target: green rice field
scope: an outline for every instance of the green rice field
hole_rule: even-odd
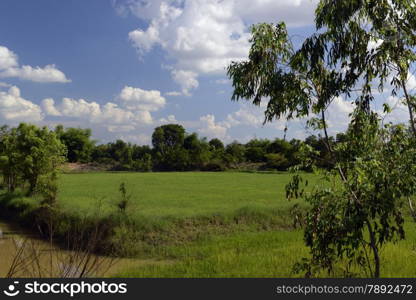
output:
[[[72,214],[88,214],[100,208],[105,215],[116,211],[116,204],[120,196],[119,186],[123,182],[130,198],[127,210],[129,217],[136,221],[144,232],[142,240],[150,240],[136,258],[150,263],[127,265],[109,276],[132,277],[298,277],[303,275],[293,273],[292,266],[302,258],[308,256],[308,249],[304,246],[302,229],[292,227],[291,209],[296,203],[305,208],[306,204],[299,202],[288,202],[285,198],[285,185],[289,182],[291,175],[287,173],[266,173],[232,172],[210,173],[195,172],[183,173],[95,173],[65,174],[60,175],[58,202],[61,209]],[[414,277],[416,273],[416,224],[409,219],[406,223],[406,240],[386,246],[382,251],[382,277]],[[321,183],[316,175],[304,174],[309,182],[309,189]],[[17,197],[11,203],[34,203],[39,200],[22,197]],[[338,271],[342,277],[342,267]],[[358,272],[358,276],[366,276]],[[329,276],[323,273],[323,277]]]

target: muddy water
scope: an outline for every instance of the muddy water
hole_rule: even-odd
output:
[[[8,276],[15,277],[80,277],[80,273],[84,277],[105,277],[114,275],[124,270],[138,268],[147,264],[158,264],[163,262],[152,260],[130,259],[113,259],[106,257],[93,255],[89,256],[60,249],[13,224],[4,222],[0,220],[0,277],[4,277]]]

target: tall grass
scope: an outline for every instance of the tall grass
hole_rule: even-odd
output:
[[[292,269],[293,265],[303,257],[308,257],[308,250],[304,245],[301,231],[271,231],[267,232],[240,232],[225,236],[214,236],[191,243],[166,248],[163,256],[174,260],[164,264],[152,264],[137,268],[131,268],[117,274],[118,277],[152,277],[173,278],[246,277],[275,278],[300,277],[304,274],[295,274]],[[407,239],[398,243],[389,245],[383,248],[381,253],[382,261],[381,275],[386,278],[395,277],[404,277],[413,278],[416,273],[416,233],[414,229],[415,224],[410,220],[406,225],[408,235]],[[343,266],[338,264],[336,277],[343,277]],[[362,273],[357,269],[357,277],[366,277],[366,274]],[[327,273],[322,272],[319,277],[328,277]]]

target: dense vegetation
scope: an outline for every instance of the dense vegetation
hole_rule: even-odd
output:
[[[307,137],[304,141],[293,139],[289,141],[278,138],[273,140],[263,139],[253,139],[245,144],[235,141],[227,145],[217,138],[209,140],[200,137],[195,133],[187,133],[181,125],[169,124],[156,128],[152,136],[152,147],[146,145],[142,146],[129,143],[119,140],[105,144],[96,145],[95,141],[91,140],[91,131],[88,129],[56,127],[55,131],[57,136],[67,149],[67,161],[72,162],[101,164],[112,170],[125,171],[220,171],[228,169],[250,168],[264,170],[285,170],[299,163],[298,155],[301,144],[307,144],[319,153],[319,166],[329,169],[333,164],[329,156],[322,137],[313,135]],[[344,134],[340,133],[336,138],[331,138],[334,142],[342,140]]]
[[[18,187],[23,187],[28,184],[27,194],[32,195],[37,192],[46,192],[46,187],[53,188],[51,185],[56,178],[57,169],[65,160],[66,148],[52,131],[45,127],[41,128],[34,125],[30,125],[23,123],[15,128],[10,128],[4,125],[0,131],[0,166],[4,180],[4,184],[9,192],[13,192]]]

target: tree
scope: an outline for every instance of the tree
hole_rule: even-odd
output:
[[[269,146],[270,142],[267,140],[251,139],[245,146],[246,150],[245,154],[247,161],[258,163],[266,161],[265,160],[265,155]]]
[[[108,145],[110,156],[113,160],[114,161],[118,163],[118,167],[122,169],[123,170],[128,170],[132,167],[133,161],[133,150],[131,144],[126,143],[122,140],[117,140],[117,141]]]
[[[415,194],[415,186],[416,180],[415,173],[415,142],[403,126],[394,130],[392,125],[380,126],[380,120],[376,114],[369,115],[358,109],[355,113],[353,120],[347,133],[345,142],[338,143],[335,149],[341,158],[337,160],[347,176],[340,184],[333,182],[328,189],[329,182],[335,177],[333,171],[327,175],[328,185],[304,195],[304,200],[310,204],[311,208],[305,219],[305,243],[311,250],[311,257],[296,266],[298,271],[306,271],[307,276],[312,276],[322,270],[326,270],[331,274],[336,274],[336,263],[344,262],[343,276],[359,275],[353,271],[355,266],[361,268],[367,276],[380,277],[381,271],[381,262],[380,253],[382,248],[386,243],[403,239],[405,235],[403,226],[404,220],[401,209],[402,199]],[[289,185],[288,196],[292,197],[295,193],[299,193],[299,188]]]
[[[14,192],[21,179],[21,175],[19,172],[19,165],[21,157],[17,150],[17,138],[16,129],[11,129],[6,126],[1,127],[0,154],[0,167],[2,171],[4,180],[4,184],[6,185],[9,192]]]
[[[147,145],[143,146],[134,145],[133,144],[132,149],[133,167],[135,171],[150,172],[153,168],[152,149],[148,146]]]
[[[32,195],[36,191],[40,182],[50,180],[51,177],[54,178],[58,166],[65,161],[65,147],[56,136],[54,132],[45,127],[41,128],[23,123],[21,123],[17,128],[13,128],[10,132],[5,134],[2,140],[4,147],[3,149],[2,166],[8,176],[15,178],[18,176],[23,180],[29,183],[28,195]],[[12,191],[15,187],[15,183],[9,183]],[[13,162],[13,172],[9,167]]]
[[[196,133],[194,133],[187,136],[184,140],[184,147],[188,152],[189,157],[188,168],[190,170],[200,170],[207,164],[210,159],[211,154],[209,150],[210,146],[205,139],[200,139]]]
[[[288,142],[282,139],[277,138],[274,140],[268,145],[267,150],[268,153],[280,153],[284,155],[285,155],[289,153],[292,147],[292,145]]]
[[[96,162],[104,164],[113,164],[115,163],[111,156],[111,154],[109,150],[109,144],[103,144],[99,145],[96,145],[93,149],[91,155],[91,160],[94,162]]]
[[[211,155],[211,162],[212,164],[210,169],[218,170],[222,170],[226,167],[223,164],[224,157],[225,147],[223,143],[220,139],[216,138],[209,140],[209,144]]]
[[[181,125],[173,124],[164,125],[156,128],[155,129],[152,135],[152,143],[155,151],[161,153],[162,155],[171,150],[179,148],[183,146],[185,135],[185,129]]]
[[[310,193],[305,193],[300,189],[301,175],[295,175],[287,188],[288,198],[301,196],[312,205],[306,217],[305,240],[311,251],[311,259],[305,259],[298,269],[306,270],[309,277],[319,270],[333,272],[336,262],[345,262],[345,276],[351,276],[350,266],[357,265],[374,277],[380,277],[380,248],[388,242],[404,237],[400,203],[403,196],[409,197],[415,194],[415,189],[404,185],[415,180],[414,166],[415,162],[414,141],[400,131],[393,134],[388,128],[382,128],[378,115],[371,111],[370,103],[373,98],[372,82],[377,79],[380,91],[389,75],[393,75],[394,94],[402,87],[409,110],[411,124],[413,120],[412,98],[406,94],[406,83],[410,64],[416,59],[413,50],[415,45],[414,32],[416,22],[414,1],[406,0],[360,1],[343,1],[321,0],[318,6],[316,18],[318,33],[307,39],[299,51],[294,52],[284,24],[259,24],[252,28],[251,48],[248,61],[232,63],[228,69],[228,74],[232,80],[234,89],[233,100],[247,99],[259,106],[263,98],[269,98],[265,115],[265,121],[286,117],[287,119],[308,116],[312,113],[320,117],[309,120],[309,124],[314,130],[323,130],[325,147],[334,163],[335,169],[324,172],[323,177],[330,186],[317,187]],[[346,141],[335,145],[328,135],[325,112],[335,97],[342,95],[349,97],[352,91],[359,92]],[[322,154],[305,143],[300,150],[300,156],[304,158],[303,166],[316,166],[315,158]],[[387,39],[396,32],[406,32],[405,40],[385,43],[375,51],[369,49],[369,42],[376,38]],[[383,27],[385,18],[387,27]]]
[[[80,162],[85,163],[90,161],[95,142],[91,140],[91,129],[72,128],[68,128],[64,129],[62,125],[58,125],[55,130],[56,135],[67,148],[67,160],[70,162]]]
[[[234,142],[228,145],[227,146],[225,150],[225,156],[224,158],[227,164],[232,165],[235,167],[240,163],[244,162],[245,160],[245,146],[235,141]]]
[[[153,167],[152,157],[149,153],[145,153],[140,159],[134,160],[133,165],[133,169],[136,171],[147,172],[152,171]]]
[[[152,153],[152,149],[147,145],[140,146],[138,145],[133,145],[132,148],[132,156],[133,160],[137,160],[143,158],[146,154],[151,155]]]
[[[168,124],[155,128],[155,129],[152,135],[152,143],[154,148],[154,152],[155,166],[160,170],[172,171],[173,170],[179,170],[177,171],[185,170],[188,160],[188,154],[184,148],[185,130],[181,125],[173,124]]]
[[[209,144],[212,150],[217,151],[224,151],[225,148],[223,143],[220,139],[216,138],[214,138],[209,141]]]
[[[282,171],[285,171],[289,168],[291,164],[287,158],[281,153],[270,153],[265,155],[266,160],[266,164],[265,167],[269,169],[274,169]]]
[[[413,0],[395,0],[365,1],[341,1],[321,0],[316,11],[316,22],[317,30],[326,29],[308,38],[304,44],[302,52],[312,64],[317,63],[321,57],[327,56],[331,65],[345,67],[343,81],[347,83],[349,90],[357,84],[361,84],[361,94],[358,101],[364,107],[369,109],[369,104],[374,98],[374,86],[378,86],[378,92],[382,92],[386,84],[392,84],[392,95],[401,97],[408,108],[411,128],[416,138],[415,111],[415,99],[409,92],[407,85],[410,74],[410,70],[416,59],[414,48],[416,44],[414,37],[416,32],[416,8]],[[377,46],[368,47],[372,44]],[[401,90],[402,94],[398,95]]]
[[[333,153],[331,153],[332,149],[335,144],[333,137],[328,137],[328,142],[323,138],[320,136],[310,135],[312,136],[308,136],[305,140],[305,143],[310,146],[316,151],[317,155],[315,155],[315,158],[317,166],[323,168],[330,169],[334,167],[334,158]],[[331,150],[331,151],[328,149],[327,144],[328,144],[332,145]]]
[[[229,65],[227,73],[232,80],[234,89],[232,99],[237,101],[241,99],[251,100],[254,105],[260,106],[263,99],[269,99],[265,113],[265,123],[284,117],[288,120],[308,116],[312,112],[321,115],[321,124],[327,136],[325,111],[335,98],[343,92],[345,88],[339,72],[326,64],[322,57],[315,59],[313,66],[302,51],[295,52],[287,31],[286,26],[283,22],[275,25],[263,23],[251,27],[252,38],[250,39],[251,45],[248,60],[240,62],[233,62]]]

